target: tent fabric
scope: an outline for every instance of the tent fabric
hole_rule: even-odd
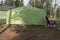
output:
[[[45,10],[36,8],[34,7],[20,7],[12,9],[7,12],[7,17],[6,24],[13,24],[26,25],[45,25],[46,21],[45,23],[45,18],[46,14]]]

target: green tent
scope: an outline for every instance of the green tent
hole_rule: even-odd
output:
[[[19,8],[12,9],[8,11],[7,16],[6,24],[13,24],[26,25],[45,25],[46,22],[45,21],[46,12],[42,9],[40,9],[33,7],[17,7]]]

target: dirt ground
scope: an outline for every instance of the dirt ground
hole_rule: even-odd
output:
[[[60,40],[60,31],[56,30],[53,28],[47,28],[39,27],[35,26],[37,27],[31,27],[23,29],[21,28],[13,28],[11,27],[6,30],[1,34],[0,35],[0,40]]]

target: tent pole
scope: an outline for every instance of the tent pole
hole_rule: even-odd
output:
[[[9,14],[9,18],[8,21],[9,19],[8,24],[9,28],[11,25],[11,15],[12,9]]]

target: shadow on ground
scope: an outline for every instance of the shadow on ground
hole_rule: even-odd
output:
[[[38,27],[36,26],[36,27],[31,27],[31,28],[29,27],[29,28],[22,29],[22,28],[9,28],[0,36],[1,37],[0,40],[60,40],[60,31],[55,30],[54,28],[43,28],[43,27]],[[3,39],[4,38],[3,35],[5,35],[5,39]],[[5,34],[8,34],[8,35],[5,35]],[[9,30],[9,31],[8,30]],[[8,36],[9,35],[9,36]]]

